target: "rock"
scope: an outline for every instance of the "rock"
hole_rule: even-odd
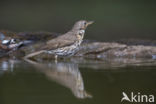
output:
[[[51,39],[57,37],[59,34],[47,32],[23,32],[17,33],[9,31],[5,31],[3,30],[1,31],[0,32],[0,57],[7,56],[11,56],[15,55],[15,54],[18,50],[18,53],[20,49],[21,51],[21,48],[30,46],[31,45],[36,44],[38,42],[43,42],[49,40],[47,39]],[[15,41],[12,41],[13,40]],[[22,52],[23,54],[23,51]]]
[[[75,55],[75,57],[83,57],[85,58],[96,59],[117,58],[149,58],[156,59],[156,50],[155,41],[152,41],[150,44],[150,41],[148,41],[138,40],[134,42],[131,40],[127,41],[127,43],[122,41],[114,42],[101,42],[95,41],[85,40],[81,45],[78,51]],[[18,56],[22,57],[30,53],[34,52],[40,48],[40,47],[44,46],[44,42],[50,39],[54,39],[61,34],[52,33],[48,32],[24,32],[16,33],[8,31],[0,31],[0,37],[1,41],[4,39],[8,38],[9,39],[14,39],[19,40],[14,44],[9,44],[9,46],[13,46],[13,48],[11,48],[7,49],[8,46],[6,46],[1,43],[0,46],[0,57],[9,56]],[[48,59],[54,58],[53,57],[53,55],[42,54],[35,57],[39,58]],[[18,54],[22,53],[21,54],[21,55]],[[18,55],[15,54],[17,53]]]
[[[79,52],[77,52],[76,56],[81,56],[89,58],[96,58],[100,59],[109,58],[153,58],[154,55],[156,55],[156,47],[154,46],[135,45],[130,45],[130,46],[125,44],[115,43],[96,42],[94,42],[87,44],[87,43],[82,45],[80,48]]]

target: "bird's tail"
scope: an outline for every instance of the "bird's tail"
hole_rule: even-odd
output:
[[[34,52],[29,54],[24,57],[24,59],[27,59],[33,57],[42,53],[47,52],[45,50],[41,50],[41,51]]]

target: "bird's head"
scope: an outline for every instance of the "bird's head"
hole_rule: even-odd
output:
[[[85,30],[87,27],[89,25],[93,23],[93,21],[79,20],[81,21],[76,22],[73,28],[72,29],[73,32],[77,32],[75,33],[79,41],[80,40],[81,41],[82,40],[84,36]]]
[[[81,20],[75,23],[73,28],[71,29],[74,30],[85,30],[87,27],[88,26],[94,22],[92,21]]]

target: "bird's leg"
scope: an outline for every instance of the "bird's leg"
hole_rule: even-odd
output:
[[[58,55],[55,55],[55,63],[57,63]]]
[[[41,51],[34,52],[29,54],[24,57],[24,59],[27,59],[37,55],[42,53],[46,51],[45,50],[41,50]]]

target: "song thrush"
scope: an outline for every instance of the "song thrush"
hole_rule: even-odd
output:
[[[74,55],[80,45],[83,40],[85,32],[85,30],[87,27],[89,25],[93,23],[93,21],[79,20],[81,21],[76,22],[73,27],[70,31],[51,40],[47,41],[43,47],[42,47],[37,51],[29,54],[24,57],[26,58],[30,58],[37,55],[42,53],[46,53],[55,55],[55,59],[57,60],[57,56],[70,56]]]

